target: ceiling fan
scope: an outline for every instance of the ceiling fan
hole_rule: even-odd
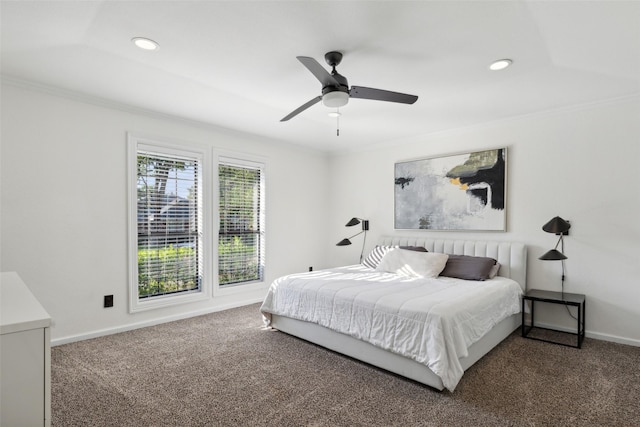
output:
[[[297,59],[319,80],[322,85],[322,95],[315,97],[292,112],[279,121],[287,121],[310,107],[321,101],[326,106],[332,108],[342,107],[348,103],[349,98],[355,98],[376,100],[409,104],[417,102],[418,96],[384,90],[365,87],[353,86],[349,88],[347,79],[336,71],[336,66],[340,64],[343,56],[341,52],[332,51],[325,54],[325,60],[332,69],[331,74],[312,57],[298,56]]]

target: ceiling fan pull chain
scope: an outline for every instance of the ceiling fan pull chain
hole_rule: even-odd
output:
[[[337,136],[339,136],[339,125],[340,115],[339,108],[337,108],[336,122],[337,132]]]

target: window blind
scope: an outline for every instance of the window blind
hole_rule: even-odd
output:
[[[263,170],[262,165],[244,162],[240,163],[225,159],[221,159],[219,166],[219,210],[218,281],[221,286],[253,281],[263,280],[264,258],[264,213]]]
[[[200,192],[201,165],[197,158],[170,154],[138,151],[137,160],[137,236],[138,258],[138,298],[146,298],[181,292],[199,290],[201,286],[202,271],[201,248],[201,232],[202,210]]]

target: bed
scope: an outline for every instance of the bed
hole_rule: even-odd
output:
[[[366,262],[377,248],[426,248],[429,257],[438,258],[438,254],[454,255],[494,258],[499,265],[497,276],[483,281],[467,280],[449,277],[413,277],[386,271],[380,271],[360,264],[285,276],[274,281],[260,309],[268,326],[437,389],[453,391],[466,370],[520,326],[520,298],[526,287],[526,246],[520,243],[484,241],[433,239],[421,237],[381,237]]]

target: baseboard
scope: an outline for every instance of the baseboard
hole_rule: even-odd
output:
[[[100,337],[156,325],[226,310],[256,303],[262,302],[264,298],[255,298],[233,303],[200,310],[187,312],[143,322],[134,323],[122,326],[111,328],[107,328],[87,333],[59,338],[51,340],[51,347],[78,341]],[[618,343],[638,347],[640,347],[640,340],[639,340],[591,331],[587,330],[585,335],[589,338]],[[536,326],[555,329],[566,332],[575,333],[575,329],[562,326],[536,322]]]
[[[229,304],[203,309],[155,319],[143,322],[134,323],[116,327],[103,329],[87,333],[64,337],[51,340],[51,347],[70,343],[99,337],[133,330],[184,319],[226,310],[256,303],[262,302],[264,298],[254,298]]]
[[[640,340],[638,340],[607,334],[586,331],[586,337],[606,341],[629,345],[631,346],[640,347]]]
[[[640,340],[623,337],[586,330],[585,337],[605,341],[613,342],[637,347],[640,347]],[[536,326],[539,327],[554,329],[565,332],[575,333],[576,331],[575,326],[573,329],[568,327],[561,326],[544,323],[536,322]]]

